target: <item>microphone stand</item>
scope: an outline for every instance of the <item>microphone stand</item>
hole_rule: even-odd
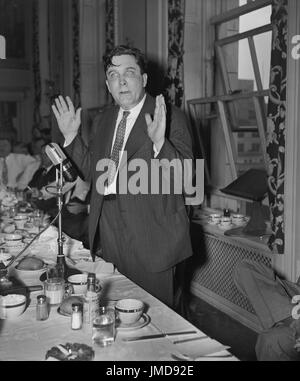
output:
[[[57,185],[57,203],[59,212],[58,221],[58,240],[57,238],[58,247],[57,262],[57,266],[60,277],[65,278],[65,270],[66,264],[64,255],[63,250],[62,224],[62,218],[61,213],[63,205],[63,174],[62,163],[60,163],[59,166],[59,170],[56,170],[58,174]]]
[[[58,246],[57,263],[56,265],[58,276],[66,280],[67,280],[68,276],[81,273],[79,270],[68,267],[66,263],[65,256],[63,251],[63,247],[62,224],[62,214],[61,216],[62,208],[64,203],[63,198],[64,197],[63,192],[63,166],[62,161],[59,165],[59,170],[57,169],[58,174],[57,185],[57,202],[59,214],[58,217],[58,236],[57,240]]]

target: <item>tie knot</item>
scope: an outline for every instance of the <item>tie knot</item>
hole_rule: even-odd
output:
[[[122,117],[122,119],[127,119],[127,118],[130,113],[130,111],[124,111]]]

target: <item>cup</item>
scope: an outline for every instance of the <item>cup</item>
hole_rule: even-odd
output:
[[[212,224],[218,224],[221,220],[221,214],[215,213],[214,214],[210,214],[210,220]]]
[[[223,227],[230,227],[231,225],[231,219],[232,218],[228,217],[223,216],[221,219],[220,224]]]
[[[24,229],[24,226],[27,221],[28,217],[26,215],[22,215],[18,214],[14,217],[14,222],[16,226],[17,229]]]
[[[62,278],[49,278],[44,281],[44,294],[45,294],[50,305],[57,305],[61,303],[65,297],[67,297],[71,295],[73,290],[71,285],[67,283],[66,284]]]
[[[87,274],[76,274],[68,277],[68,282],[72,285],[74,294],[80,294],[78,295],[86,294],[87,288]]]
[[[243,225],[244,221],[245,223],[244,215],[242,214],[233,214],[232,217],[232,221],[234,224],[240,226],[238,225]]]
[[[98,316],[94,318],[92,326],[92,339],[95,344],[101,347],[105,347],[110,345],[114,342],[115,338],[115,311],[112,307],[100,306]]]

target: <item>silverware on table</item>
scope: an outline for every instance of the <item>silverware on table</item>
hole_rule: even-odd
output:
[[[196,331],[178,331],[180,332],[161,333],[148,335],[138,336],[125,338],[121,339],[126,342],[130,342],[144,340],[162,338],[172,336],[183,335],[194,334],[198,332]]]
[[[173,341],[173,344],[177,344],[184,343],[192,341],[207,339],[209,337],[205,335],[206,336],[197,337],[189,338],[181,340],[177,340]]]
[[[197,361],[203,358],[216,358],[214,359],[222,358],[226,358],[233,357],[233,355],[229,353],[219,354],[206,354],[198,356],[194,358],[188,355],[184,354],[177,355],[172,353],[171,356],[174,359],[178,361]]]

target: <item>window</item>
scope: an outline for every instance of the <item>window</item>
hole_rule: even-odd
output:
[[[206,153],[210,166],[206,172],[212,194],[230,183],[247,170],[253,168],[266,168],[267,163],[266,146],[267,106],[269,85],[272,27],[270,23],[271,15],[271,1],[256,1],[236,0],[236,7],[211,19],[211,23],[215,30],[216,39],[214,44],[215,56],[214,80],[215,86],[215,95],[211,97],[192,100],[188,102],[192,119],[198,120],[199,125],[201,131],[201,122],[205,117],[198,111],[206,105],[210,109],[206,116],[205,133],[210,132],[209,142],[211,147]],[[214,119],[209,114],[215,115]]]

